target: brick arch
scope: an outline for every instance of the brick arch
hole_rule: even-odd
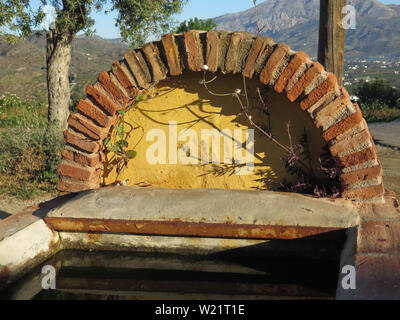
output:
[[[87,86],[87,97],[78,103],[78,113],[71,115],[68,120],[69,128],[64,133],[66,146],[62,153],[63,159],[58,168],[60,179],[57,187],[59,191],[77,192],[100,187],[100,177],[103,142],[118,120],[118,110],[141,89],[148,87],[150,83],[166,79],[169,76],[178,76],[186,72],[200,72],[205,63],[210,72],[221,71],[225,73],[242,74],[248,78],[258,77],[261,83],[284,95],[292,102],[297,102],[300,108],[309,115],[316,127],[322,129],[322,136],[329,145],[332,156],[337,157],[344,168],[341,178],[347,189],[343,194],[345,198],[359,200],[377,200],[383,197],[382,167],[378,160],[374,143],[358,105],[352,103],[346,89],[338,85],[334,74],[326,72],[318,62],[314,62],[303,52],[293,52],[287,44],[281,43],[275,44],[271,37],[257,37],[248,33],[220,31],[189,31],[183,34],[170,34],[163,36],[161,40],[144,45],[141,49],[127,51],[123,60],[113,63],[112,71],[100,73],[97,84]]]

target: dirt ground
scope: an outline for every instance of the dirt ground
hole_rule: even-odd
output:
[[[385,147],[377,145],[378,158],[379,158],[382,164],[384,171],[384,184],[386,188],[395,192],[396,192],[398,200],[400,197],[400,149]]]

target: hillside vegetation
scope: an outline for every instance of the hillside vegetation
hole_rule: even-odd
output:
[[[46,100],[47,95],[46,86],[45,53],[46,42],[44,33],[37,32],[25,40],[20,41],[15,45],[9,45],[4,38],[0,37],[0,94],[10,93],[15,94],[24,101],[28,101],[31,103],[38,103]],[[109,70],[113,62],[122,58],[123,54],[128,50],[128,46],[120,41],[111,41],[102,39],[98,37],[90,37],[82,36],[76,38],[73,42],[70,75],[72,81],[71,92],[72,99],[76,100],[84,95],[84,91],[88,84],[95,82],[99,73],[105,70]]]

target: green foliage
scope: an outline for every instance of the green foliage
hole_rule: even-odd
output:
[[[112,168],[116,167],[117,179],[124,168],[127,168],[130,160],[134,159],[137,155],[136,151],[132,149],[128,149],[129,145],[128,138],[131,132],[126,132],[125,128],[125,124],[131,127],[131,124],[125,122],[125,117],[128,111],[136,106],[137,103],[144,99],[145,94],[139,94],[123,109],[118,111],[120,118],[118,122],[115,127],[113,134],[105,139],[104,144],[105,147],[108,152],[114,153],[114,157],[107,169],[112,171]]]
[[[32,9],[28,0],[8,0],[0,2],[0,32],[7,35],[7,39],[12,43],[16,41],[19,37],[25,37],[31,34],[33,29],[39,27],[44,17],[43,8],[47,5],[52,5],[56,13],[56,21],[55,26],[58,37],[58,41],[63,40],[70,42],[77,33],[84,30],[89,35],[94,33],[93,27],[95,22],[90,16],[93,11],[99,12],[103,10],[104,5],[107,4],[107,0],[66,0],[62,1],[42,0],[40,7],[36,10]],[[110,0],[111,8],[109,11],[118,11],[118,17],[115,25],[120,28],[122,37],[131,42],[133,47],[139,46],[145,42],[149,36],[159,35],[166,32],[170,31],[175,22],[170,16],[180,12],[187,0]]]
[[[18,96],[10,94],[6,94],[1,96],[0,97],[0,128],[10,128],[14,127],[25,128],[30,128],[45,127],[47,123],[47,105],[42,102],[36,105],[32,105],[26,102],[22,102]]]
[[[0,193],[11,195],[23,199],[32,199],[42,190],[49,192],[55,191],[55,186],[58,180],[57,167],[60,160],[60,154],[63,142],[59,137],[49,134],[46,129],[28,129],[16,128],[0,133]]]
[[[215,29],[217,25],[212,19],[205,20],[201,20],[196,17],[197,18],[192,18],[187,22],[186,20],[180,24],[180,25],[176,30],[177,33],[181,33],[185,32],[189,30],[203,30],[207,31]]]
[[[360,99],[360,104],[376,109],[385,107],[392,108],[400,108],[400,91],[394,88],[387,82],[381,79],[376,79],[371,82],[363,82],[355,89],[355,93]]]
[[[23,199],[32,199],[42,190],[49,192],[54,192],[56,184],[58,180],[57,167],[61,157],[61,151],[63,144],[63,138],[58,134],[51,132],[47,129],[47,107],[45,104],[31,105],[22,101],[15,95],[4,95],[0,97],[0,194],[5,194],[17,197]]]
[[[122,37],[127,40],[132,44],[132,47],[139,47],[146,41],[149,36],[159,36],[164,33],[171,31],[174,24],[174,21],[171,16],[180,12],[184,4],[186,4],[187,0],[154,0],[150,1],[146,0],[114,0],[112,10],[118,10],[118,16],[116,25],[120,27]]]
[[[355,95],[359,97],[360,99],[359,103],[364,115],[365,119],[369,122],[386,121],[390,121],[400,117],[400,91],[392,87],[388,82],[381,79],[376,79],[371,82],[364,82],[357,86],[355,90]]]

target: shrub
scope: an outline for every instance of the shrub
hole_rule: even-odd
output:
[[[55,186],[58,180],[57,167],[60,160],[61,149],[64,143],[61,136],[48,131],[47,126],[47,107],[45,104],[31,105],[26,102],[22,102],[16,95],[4,95],[0,97],[0,194],[5,194],[17,197],[23,199],[31,199],[35,197],[41,189],[50,192],[55,191]]]
[[[357,86],[355,90],[355,94],[359,97],[361,106],[367,108],[374,110],[385,108],[400,108],[400,91],[394,88],[387,82],[381,79],[376,79],[371,82],[364,82]]]
[[[203,30],[207,31],[215,29],[217,25],[212,19],[205,20],[201,20],[196,17],[197,18],[192,18],[187,22],[186,20],[180,24],[180,25],[176,30],[177,33],[181,33],[185,32],[189,30]]]

